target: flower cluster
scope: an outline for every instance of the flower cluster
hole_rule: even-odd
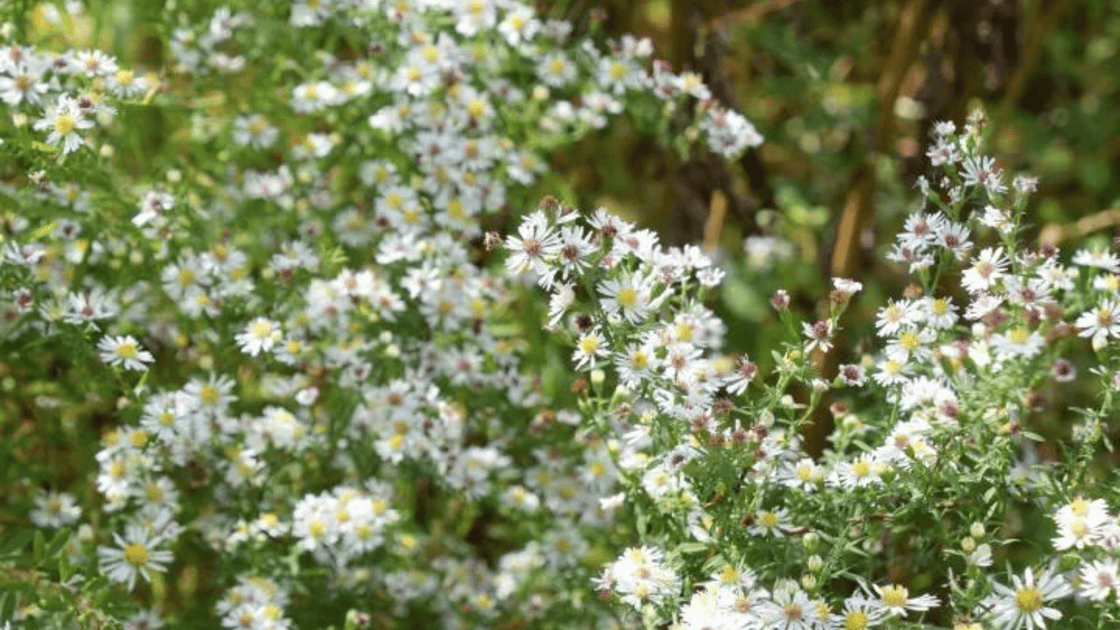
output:
[[[42,380],[60,382],[26,403],[53,417],[60,431],[96,430],[89,474],[66,493],[36,490],[27,500],[29,523],[54,531],[64,563],[57,580],[78,572],[89,589],[136,594],[112,614],[133,627],[156,627],[174,615],[158,596],[184,567],[200,568],[208,580],[201,604],[228,627],[285,628],[298,623],[297,603],[319,611],[302,616],[322,622],[345,600],[354,620],[375,613],[406,628],[435,617],[447,628],[510,623],[603,625],[612,615],[604,604],[571,609],[595,571],[584,560],[611,537],[619,487],[615,444],[586,427],[588,412],[541,380],[549,362],[526,334],[525,291],[481,246],[482,226],[536,198],[549,153],[625,114],[667,144],[734,157],[763,139],[748,120],[716,103],[698,76],[653,60],[651,42],[627,36],[599,44],[516,0],[458,3],[428,0],[408,3],[297,2],[276,6],[181,6],[166,17],[168,65],[143,78],[100,51],[49,53],[24,45],[5,47],[0,58],[0,96],[13,109],[3,149],[22,158],[0,167],[6,233],[0,254],[3,340],[17,348],[43,348]],[[649,276],[603,288],[621,319],[637,322],[658,307]],[[151,111],[174,112],[156,138],[143,137],[138,120]],[[703,341],[714,316],[704,311],[705,322],[682,320]],[[256,60],[267,58],[277,72],[264,74]],[[144,147],[162,142],[166,150],[149,155]],[[587,342],[589,364],[602,355]]]
[[[918,280],[878,310],[874,327],[883,348],[825,378],[807,357],[832,350],[847,307],[863,285],[837,277],[824,317],[798,326],[783,294],[774,299],[791,337],[767,374],[749,357],[722,355],[723,327],[703,303],[724,273],[697,249],[660,248],[654,235],[601,211],[586,217],[562,207],[530,214],[507,243],[509,271],[526,274],[548,292],[547,327],[573,343],[572,366],[590,375],[598,430],[621,439],[616,455],[626,506],[661,519],[661,531],[638,529],[644,547],[627,550],[595,581],[603,595],[635,610],[650,624],[674,619],[685,628],[870,628],[901,615],[938,619],[949,610],[963,629],[976,620],[1002,630],[1046,627],[1046,621],[1063,618],[1061,602],[1074,591],[1093,601],[1111,600],[1116,564],[1111,554],[1088,556],[1078,573],[1049,566],[1005,579],[987,572],[1003,542],[987,536],[1017,496],[1044,503],[1057,499],[1048,476],[1084,474],[1100,432],[1100,420],[1113,406],[1111,393],[1075,432],[1083,456],[1068,469],[1040,462],[1028,418],[1037,407],[1039,382],[1069,383],[1078,368],[1063,356],[1085,337],[1098,352],[1110,349],[1116,259],[1108,251],[1080,250],[1067,267],[1053,244],[1027,251],[1016,241],[1019,218],[1033,183],[1021,177],[1008,189],[990,157],[981,154],[980,121],[974,118],[960,135],[952,125],[938,125],[931,157],[944,175],[920,184],[929,207],[911,214],[887,257],[904,264]],[[942,574],[950,601],[926,593],[912,597],[904,580],[839,595],[823,588],[886,541],[911,539],[891,523],[942,519],[945,508],[960,514],[959,550],[895,552],[919,566],[934,558],[950,567]],[[1110,549],[1116,525],[1102,502],[1078,499],[1055,513],[1054,551]],[[822,457],[812,458],[798,437],[825,396],[843,396],[846,391],[882,402],[864,412],[833,403],[835,426]],[[750,577],[704,582],[695,570],[702,567]],[[788,392],[798,382],[810,393],[799,403]],[[1103,371],[1107,393],[1118,387],[1107,368]]]
[[[150,628],[208,617],[226,627],[277,630],[304,626],[626,628],[826,630],[926,626],[1019,630],[1081,615],[1105,623],[1116,616],[1117,524],[1093,483],[1120,387],[1114,342],[1120,335],[1120,257],[1104,246],[1080,249],[1065,263],[1055,243],[1024,248],[1020,228],[1034,180],[1011,179],[983,149],[983,119],[936,124],[921,201],[883,256],[914,274],[913,283],[876,310],[866,353],[846,357],[851,304],[868,298],[858,280],[837,277],[816,313],[798,313],[785,287],[771,299],[786,335],[749,356],[732,348],[716,299],[731,266],[698,246],[664,247],[656,233],[601,209],[583,214],[548,196],[533,212],[552,152],[624,115],[668,145],[734,158],[763,139],[747,118],[718,104],[698,76],[654,59],[650,42],[627,36],[599,43],[515,0],[297,1],[279,5],[177,6],[161,25],[171,60],[146,79],[98,51],[48,53],[18,43],[0,51],[0,97],[10,108],[0,170],[5,239],[0,246],[0,338],[20,363],[2,367],[17,421],[12,452],[53,462],[61,441],[75,452],[49,484],[23,483],[12,492],[34,534],[0,551],[0,567],[28,587],[0,593],[0,610],[29,625]],[[1038,409],[1079,385],[1079,372],[1103,377],[1067,437],[1038,420]],[[774,235],[743,243],[755,272],[786,266],[794,251]],[[125,116],[168,111],[166,137],[147,138]],[[1014,530],[1025,509],[1052,513],[1055,534]],[[521,222],[505,236],[491,229],[512,216]],[[1040,553],[1014,546],[1018,537],[1037,543]]]

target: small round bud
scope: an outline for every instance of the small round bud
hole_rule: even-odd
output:
[[[961,541],[961,547],[964,552],[968,553],[972,553],[976,548],[977,544],[975,539],[970,536],[965,536]]]
[[[970,525],[970,535],[975,538],[983,538],[986,533],[984,524],[980,522],[975,522]]]
[[[813,554],[808,558],[806,563],[807,567],[811,572],[816,573],[820,571],[823,567],[823,560],[818,554]]]

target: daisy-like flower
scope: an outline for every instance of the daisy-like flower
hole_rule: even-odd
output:
[[[818,607],[803,590],[791,583],[781,588],[776,588],[771,601],[767,602],[761,616],[764,622],[763,627],[776,630],[809,630],[817,628],[823,620]]]
[[[1120,257],[1107,250],[1101,249],[1090,250],[1086,249],[1082,249],[1075,253],[1072,259],[1073,264],[1103,269],[1112,273],[1120,273]]]
[[[270,351],[275,344],[281,340],[282,334],[277,323],[263,317],[257,317],[247,325],[244,332],[235,335],[235,340],[242,351],[252,356],[256,356],[263,351]]]
[[[1002,180],[1002,171],[996,168],[994,159],[988,156],[967,157],[963,163],[962,179],[965,184],[971,186],[983,186],[989,194],[1001,194],[1007,189]]]
[[[911,302],[904,300],[898,301],[890,300],[887,305],[879,310],[877,317],[876,326],[881,337],[895,336],[903,328],[908,328],[917,324],[921,319],[921,313]]]
[[[1115,559],[1107,558],[1083,566],[1079,575],[1080,579],[1078,589],[1079,594],[1093,601],[1103,601],[1107,599],[1117,591],[1117,585],[1120,581],[1120,564]]]
[[[99,356],[102,361],[112,366],[121,366],[126,370],[144,371],[145,365],[154,361],[153,355],[140,347],[138,341],[131,336],[106,336],[98,344]]]
[[[575,300],[574,285],[571,283],[559,283],[554,286],[549,299],[548,322],[545,327],[547,330],[553,330],[557,327],[569,308],[574,304]]]
[[[822,352],[826,352],[832,347],[832,323],[828,320],[821,320],[811,325],[807,323],[802,324],[803,332],[808,339],[806,346],[806,352],[810,352],[819,348]]]
[[[51,145],[61,145],[63,154],[68,154],[78,150],[82,144],[82,139],[78,132],[94,127],[93,121],[86,118],[77,101],[64,93],[53,106],[49,107],[44,117],[34,123],[34,129],[50,131],[45,142]]]
[[[830,626],[833,630],[863,630],[881,625],[887,616],[881,607],[864,597],[856,595],[845,600],[843,610],[829,618]]]
[[[922,612],[927,611],[939,605],[940,601],[937,597],[927,594],[910,598],[908,589],[904,586],[892,584],[884,587],[877,585],[872,586],[874,593],[869,590],[868,595],[873,603],[888,615],[900,615],[904,616],[909,612]]]
[[[1026,327],[1018,326],[1004,333],[994,335],[991,344],[997,358],[1001,361],[1017,357],[1029,358],[1038,354],[1045,345],[1045,341],[1041,334],[1036,331],[1030,331]]]
[[[956,307],[952,303],[950,298],[935,298],[931,296],[927,296],[919,303],[926,323],[934,329],[943,330],[953,327],[957,321]]]
[[[838,465],[828,479],[830,485],[848,490],[863,487],[882,484],[881,474],[886,466],[883,462],[878,461],[873,455],[864,455],[850,462],[845,462]]]
[[[164,541],[160,536],[152,534],[144,527],[137,525],[129,525],[123,537],[115,532],[113,536],[116,546],[100,546],[97,551],[101,570],[110,581],[127,584],[129,591],[134,587],[137,576],[142,576],[146,581],[150,581],[150,571],[163,573],[168,563],[173,559],[173,554],[169,551],[156,548]]]
[[[515,274],[521,274],[533,270],[540,278],[542,283],[552,284],[552,275],[545,261],[558,255],[562,244],[559,236],[553,232],[547,218],[543,212],[537,211],[526,217],[518,228],[518,236],[508,236],[504,247],[513,253],[506,261],[507,270]]]
[[[909,372],[908,363],[905,359],[901,360],[892,359],[888,357],[877,365],[876,372],[872,375],[872,379],[879,385],[884,386],[898,385],[906,382],[909,377]]]
[[[932,351],[929,346],[934,341],[936,336],[933,330],[929,328],[904,330],[897,338],[891,340],[884,351],[887,357],[899,363],[906,363],[912,359],[922,361],[932,356]]]
[[[788,522],[788,511],[784,507],[774,511],[767,510],[763,510],[757,513],[754,520],[754,524],[748,529],[749,533],[760,536],[768,536],[781,537],[785,535],[791,528]]]
[[[983,249],[970,268],[963,273],[961,283],[962,287],[974,294],[986,291],[994,286],[1005,275],[1008,262],[1004,255],[1002,247]]]
[[[823,480],[824,473],[820,466],[810,458],[803,458],[796,462],[785,462],[778,473],[778,481],[787,487],[809,491],[815,490]]]
[[[577,347],[572,356],[576,369],[591,370],[596,367],[598,359],[608,354],[608,345],[603,335],[597,330],[591,330],[581,335],[577,343]]]
[[[725,377],[726,388],[728,393],[734,395],[740,395],[745,391],[748,385],[754,378],[757,374],[758,370],[757,364],[749,360],[745,355],[736,360],[735,369]]]
[[[81,510],[69,493],[49,492],[44,492],[35,498],[35,507],[30,514],[31,521],[38,527],[53,528],[63,527],[72,524],[80,518]]]
[[[971,248],[973,244],[968,240],[970,232],[967,225],[946,220],[937,232],[936,236],[938,244],[953,254],[956,259],[962,260]]]
[[[1079,316],[1074,325],[1080,329],[1079,336],[1091,339],[1091,343],[1095,349],[1102,349],[1110,337],[1116,338],[1120,336],[1120,303],[1113,300],[1104,300],[1097,308],[1086,312]]]
[[[1058,536],[1051,541],[1056,551],[1066,551],[1072,548],[1081,549],[1098,541],[1112,520],[1104,501],[1099,499],[1091,501],[1078,497],[1057,510],[1053,517],[1056,523]]]
[[[639,608],[647,603],[659,604],[670,597],[675,597],[679,584],[679,579],[675,572],[664,563],[664,553],[659,549],[648,547],[628,549],[616,560],[605,568],[602,576],[595,581],[600,588],[614,591],[629,605]]]
[[[992,583],[993,593],[986,602],[989,606],[988,613],[993,623],[1002,630],[1012,630],[1046,628],[1045,620],[1056,620],[1062,617],[1061,611],[1047,605],[1070,594],[1071,588],[1064,578],[1053,573],[1048,569],[1042,572],[1036,580],[1031,569],[1027,568],[1022,580],[1018,575],[1012,575],[1012,585],[1008,586],[998,583]]]
[[[614,278],[609,278],[600,283],[598,290],[603,297],[602,306],[605,312],[611,316],[620,316],[630,323],[636,325],[642,323],[647,317],[650,304],[650,283],[638,273]]]

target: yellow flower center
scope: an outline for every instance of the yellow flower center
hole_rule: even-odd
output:
[[[631,309],[637,304],[638,298],[637,293],[633,288],[627,287],[618,292],[617,297],[617,301],[623,309]]]
[[[1015,605],[1021,612],[1029,614],[1033,613],[1042,607],[1043,601],[1041,592],[1036,587],[1026,586],[1019,589],[1015,596]]]
[[[866,628],[868,624],[868,619],[866,613],[859,611],[853,611],[846,616],[845,623],[845,630],[862,630]]]
[[[74,117],[68,114],[59,114],[56,119],[54,125],[56,133],[62,136],[69,134],[76,126],[77,122]]]
[[[259,339],[265,339],[271,334],[272,330],[271,324],[266,321],[257,321],[252,325],[251,332],[252,337]]]
[[[768,529],[771,529],[777,526],[779,522],[779,518],[777,514],[772,512],[763,512],[759,519],[762,526]]]
[[[865,460],[859,460],[853,464],[853,472],[857,478],[862,478],[871,473],[871,464]]]
[[[595,353],[599,345],[599,341],[597,337],[593,336],[589,336],[580,341],[580,350],[586,354],[591,354]]]
[[[1089,502],[1079,496],[1070,503],[1070,509],[1073,514],[1079,516],[1084,516],[1087,514],[1089,507]]]
[[[208,384],[203,386],[200,392],[200,399],[207,405],[215,405],[220,401],[221,393],[219,389],[212,385]]]
[[[647,367],[649,363],[648,355],[644,352],[639,350],[633,352],[630,357],[630,363],[633,368],[638,369],[643,369]]]
[[[133,542],[124,547],[123,554],[126,562],[136,567],[143,567],[147,565],[150,555],[148,550],[145,545],[139,542]]]
[[[904,587],[895,585],[891,585],[882,590],[882,602],[888,607],[905,607],[908,599],[908,590]]]

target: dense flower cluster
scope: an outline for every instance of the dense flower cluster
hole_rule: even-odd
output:
[[[1120,385],[1113,348],[1120,333],[1120,257],[1104,247],[1079,250],[1065,264],[1055,245],[1024,249],[1018,234],[1033,179],[1010,180],[982,149],[982,120],[937,124],[929,158],[937,173],[918,184],[924,200],[884,255],[916,276],[912,285],[877,309],[874,349],[829,373],[823,355],[842,349],[845,309],[864,295],[861,281],[836,277],[826,307],[801,321],[784,289],[771,299],[788,333],[769,357],[730,352],[713,298],[731,268],[696,246],[664,247],[655,233],[602,209],[581,213],[548,196],[533,212],[552,151],[625,115],[667,144],[733,158],[763,139],[747,118],[716,103],[698,75],[653,59],[651,43],[628,36],[600,43],[516,0],[299,1],[277,5],[167,5],[168,66],[144,77],[97,50],[48,53],[20,42],[0,49],[0,97],[10,108],[5,130],[4,241],[0,250],[0,337],[28,360],[18,375],[35,383],[18,397],[39,433],[67,435],[88,418],[100,437],[78,479],[21,487],[30,537],[0,552],[20,589],[0,591],[0,611],[23,627],[221,625],[256,630],[304,627],[548,627],[821,630],[914,626],[1020,630],[1083,614],[1106,623],[1116,612],[1118,525],[1093,481],[1092,463]],[[1042,388],[1072,383],[1080,370],[1103,378],[1099,407],[1079,411],[1064,461],[1039,447],[1030,419]],[[1014,555],[1010,515],[1022,503],[1053,514],[1052,554]],[[157,135],[169,145],[153,156],[124,140],[147,108],[171,111],[183,126]],[[753,236],[743,246],[756,268],[780,266],[794,250],[777,236]],[[833,422],[822,454],[801,440],[806,426]],[[521,223],[504,235],[486,230],[509,215]]]
[[[223,567],[211,588],[226,594],[209,608],[229,628],[287,628],[300,616],[290,609],[311,579],[350,597],[357,616],[384,612],[410,628],[417,618],[437,617],[445,628],[521,619],[603,625],[611,614],[603,604],[572,610],[568,603],[587,591],[589,542],[608,536],[618,475],[611,443],[584,427],[584,413],[569,401],[545,399],[537,353],[519,334],[521,289],[502,269],[480,265],[483,215],[518,212],[547,168],[546,154],[624,113],[667,142],[685,134],[709,150],[731,157],[763,140],[747,119],[718,105],[695,73],[678,74],[651,58],[651,43],[628,36],[601,46],[514,0],[428,1],[406,3],[296,2],[288,6],[191,6],[168,18],[170,60],[159,76],[126,70],[102,51],[43,52],[25,45],[6,46],[0,56],[0,96],[11,109],[9,149],[32,167],[30,185],[3,184],[0,192],[24,211],[4,216],[12,236],[3,246],[4,339],[23,345],[46,343],[49,353],[96,375],[85,398],[91,403],[118,400],[96,456],[96,501],[58,492],[37,493],[30,520],[40,528],[81,527],[59,535],[72,567],[126,591],[162,590],[160,574],[177,571],[201,548],[216,551]],[[138,105],[186,111],[189,123],[176,138],[189,146],[143,166],[156,174],[126,186],[128,167],[93,162],[118,156],[116,138],[129,132],[113,115]],[[632,306],[629,286],[616,286],[619,310],[631,319],[655,305]],[[144,607],[126,622],[133,627],[158,627],[165,615]],[[267,55],[281,71],[266,77],[253,59]],[[98,176],[84,177],[67,164],[81,160]],[[41,398],[43,408],[70,403]]]
[[[1008,189],[990,157],[980,154],[981,121],[974,118],[962,134],[949,124],[938,125],[931,157],[943,171],[936,184],[920,183],[929,207],[911,214],[887,257],[907,265],[918,281],[879,310],[875,326],[883,348],[825,381],[805,356],[832,348],[844,308],[863,287],[853,280],[835,279],[826,317],[800,325],[801,338],[776,355],[769,377],[750,358],[721,355],[722,325],[702,303],[723,274],[698,249],[662,249],[653,234],[600,212],[582,219],[575,212],[532,213],[506,242],[509,270],[528,273],[550,295],[547,328],[562,331],[574,344],[572,363],[603,385],[598,422],[603,434],[623,436],[617,454],[627,504],[665,519],[662,531],[645,533],[643,548],[626,550],[595,582],[604,595],[634,609],[650,624],[674,619],[684,628],[868,628],[949,605],[955,617],[1002,629],[1036,628],[1063,615],[1057,603],[1076,591],[1089,600],[1112,602],[1116,577],[1114,553],[1088,554],[1077,571],[1044,567],[1007,582],[984,571],[994,563],[987,526],[998,526],[1012,496],[1048,503],[1061,495],[1045,480],[1080,472],[1041,462],[1024,424],[1033,403],[1026,391],[1044,374],[1063,384],[1076,368],[1057,353],[1083,336],[1101,351],[1110,338],[1117,263],[1111,253],[1079,250],[1068,267],[1052,245],[1025,251],[1016,240],[1016,226],[1033,182],[1020,178]],[[896,532],[875,514],[942,520],[944,506],[965,517],[959,550],[935,556],[948,564],[947,602],[930,594],[911,596],[905,584],[867,585],[842,598],[821,589]],[[1057,511],[1054,550],[1112,549],[1115,523],[1102,502],[1079,499]],[[838,412],[828,451],[815,461],[797,437],[825,392],[866,391],[887,407]],[[1099,417],[1111,408],[1111,394],[1076,435],[1089,449],[1100,434]],[[700,549],[711,554],[699,574],[679,570]],[[799,381],[812,393],[808,406],[796,404],[786,390]],[[737,579],[703,581],[703,571],[721,567]],[[783,300],[775,300],[792,330],[798,330]],[[942,279],[958,273],[960,290]],[[986,234],[997,236],[998,245],[983,246]],[[1111,393],[1118,387],[1110,376],[1104,385]],[[669,596],[683,590],[687,603]]]

